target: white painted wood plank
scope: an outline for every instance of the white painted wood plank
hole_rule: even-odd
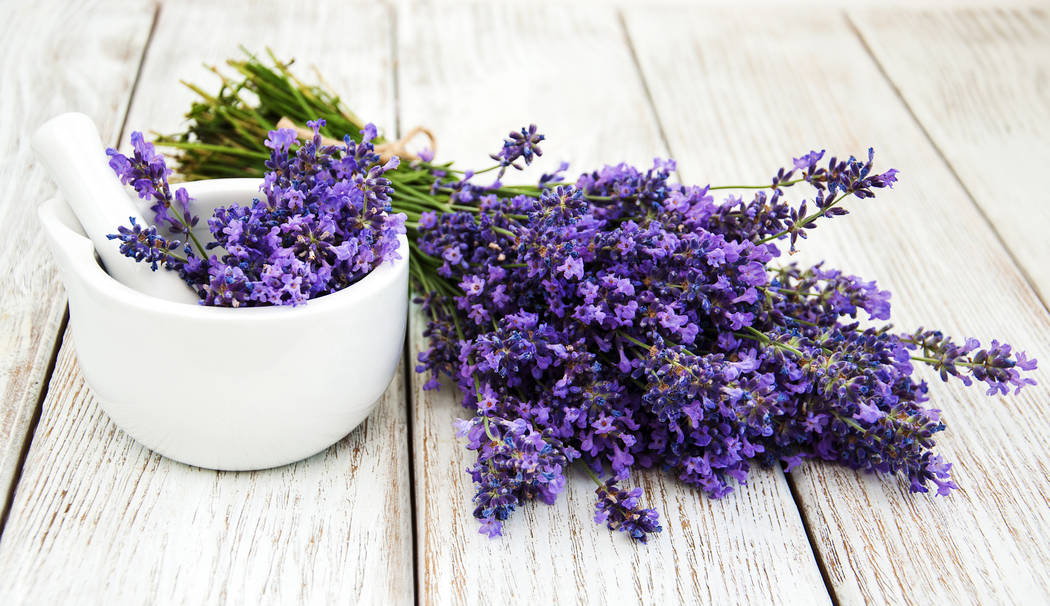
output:
[[[1046,304],[1050,302],[1050,190],[1041,184],[1050,155],[1050,11],[1043,9],[940,11],[859,11],[850,16],[873,55],[1011,251]]]
[[[0,372],[0,508],[4,505],[16,474],[24,444],[57,343],[66,301],[36,218],[37,205],[55,191],[52,182],[36,164],[29,143],[29,135],[45,120],[63,111],[80,110],[95,119],[105,140],[115,140],[154,12],[152,5],[121,6],[113,3],[84,2],[42,2],[9,7],[0,23],[0,182]]]
[[[637,479],[646,491],[646,501],[660,510],[665,531],[643,546],[593,523],[594,486],[584,473],[575,475],[555,506],[536,504],[519,509],[506,525],[504,538],[493,540],[478,534],[478,522],[471,516],[473,487],[465,471],[473,456],[454,435],[453,418],[467,416],[451,386],[439,392],[422,392],[420,376],[415,376],[412,402],[417,505],[417,564],[420,602],[430,604],[499,603],[623,604],[718,603],[827,603],[829,599],[782,472],[756,469],[749,487],[721,501],[711,501],[676,480],[654,472]],[[441,157],[479,168],[490,165],[487,152],[496,151],[508,130],[534,121],[548,137],[541,165],[528,173],[534,178],[562,159],[574,159],[579,170],[622,160],[645,163],[666,152],[614,11],[545,6],[478,4],[400,12],[398,33],[402,129],[420,122],[438,133]],[[414,353],[424,347],[422,315],[414,312],[411,335]]]
[[[72,601],[166,604],[409,603],[413,600],[412,537],[404,374],[398,373],[376,411],[351,435],[323,453],[296,464],[262,472],[222,473],[190,467],[164,459],[136,444],[108,420],[84,384],[75,361],[73,344],[66,340],[0,546],[0,593],[14,603],[60,603]],[[272,46],[279,55],[316,63],[335,87],[352,93],[347,99],[384,126],[394,123],[389,12],[383,6],[336,3],[297,5],[213,3],[172,3],[163,7],[129,116],[128,129],[172,129],[191,99],[177,79],[202,80],[201,62],[215,63],[237,54],[237,43]]]
[[[819,227],[802,247],[801,262],[828,258],[832,265],[878,281],[894,293],[894,318],[902,328],[936,325],[954,334],[1004,338],[1045,361],[1050,360],[1050,320],[1035,295],[952,174],[884,78],[843,15],[831,13],[768,12],[760,19],[728,12],[627,10],[624,15],[675,156],[687,181],[765,182],[775,167],[813,147],[839,154],[862,151],[873,144],[879,165],[903,170],[897,188],[874,201],[851,205],[854,214]],[[942,409],[949,429],[937,440],[962,489],[948,498],[908,494],[906,482],[896,478],[879,478],[815,462],[804,465],[791,476],[803,503],[803,510],[839,603],[1044,603],[1050,600],[1050,582],[1045,573],[1050,556],[1050,446],[1044,438],[1050,430],[1050,374],[1042,370],[1034,374],[1041,385],[1014,398],[986,398],[980,390],[945,385],[929,372],[932,403]],[[996,177],[993,167],[978,169],[990,179]]]
[[[0,549],[0,595],[11,604],[106,603],[174,604],[407,603],[412,600],[411,537],[405,434],[403,375],[398,374],[375,412],[345,440],[310,459],[276,469],[254,472],[217,472],[178,464],[140,446],[110,422],[83,381],[71,347],[63,347]]]
[[[1002,7],[1027,7],[1046,4],[1046,0],[850,0],[850,7],[910,8],[923,7],[947,9],[997,6]],[[574,0],[574,5],[602,9],[628,7],[694,7],[698,6],[715,7],[725,6],[725,0]],[[424,6],[441,7],[468,4],[478,0],[390,0],[400,9]],[[839,0],[796,0],[790,5],[801,10],[840,10],[844,4]],[[733,4],[734,8],[745,10],[761,10],[784,6],[784,0],[735,0]],[[546,4],[554,6],[564,3],[564,0],[531,0],[530,4]],[[498,3],[513,4],[518,0],[489,0]]]

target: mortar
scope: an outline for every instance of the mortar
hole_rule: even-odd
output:
[[[97,400],[118,427],[147,447],[180,462],[213,469],[242,470],[276,467],[311,456],[340,440],[369,416],[396,372],[404,340],[408,298],[408,244],[404,234],[399,239],[401,259],[384,263],[353,285],[295,307],[218,308],[170,301],[132,290],[107,274],[96,258],[94,247],[63,198],[53,198],[42,205],[38,212],[68,295],[71,330],[81,372]],[[204,241],[211,240],[205,221],[219,205],[248,204],[259,195],[260,179],[223,179],[182,183],[193,200],[190,208],[203,219],[194,233]]]

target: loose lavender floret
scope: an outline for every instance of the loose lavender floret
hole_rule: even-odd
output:
[[[939,331],[921,329],[900,339],[911,350],[917,350],[921,352],[916,358],[934,367],[945,382],[949,376],[956,377],[968,386],[975,379],[988,385],[987,395],[1008,394],[1012,387],[1017,394],[1024,386],[1036,384],[1035,379],[1021,376],[1020,371],[1031,371],[1037,369],[1037,360],[1028,358],[1025,352],[1014,354],[1010,345],[992,339],[990,348],[980,350],[981,344],[976,338],[967,338],[961,346]]]
[[[123,227],[111,237],[122,240],[121,252],[130,257],[180,272],[180,276],[201,295],[202,304],[219,306],[300,305],[312,298],[335,292],[361,279],[380,263],[400,258],[398,235],[405,233],[405,214],[393,213],[390,204],[391,183],[382,175],[398,166],[396,157],[382,164],[371,143],[377,134],[373,125],[365,126],[360,144],[346,137],[342,147],[321,145],[319,131],[324,121],[308,122],[315,135],[292,152],[297,137],[294,129],[271,130],[265,144],[271,152],[262,186],[263,199],[255,199],[251,205],[218,207],[207,223],[213,240],[204,247],[186,248],[184,258],[172,252],[179,246],[157,235],[157,228]],[[191,229],[199,220],[191,214],[187,192],[181,188],[171,197],[164,161],[138,133],[132,133],[134,156],[130,158],[110,149],[110,163],[122,180],[133,185],[142,197],[153,196],[156,222],[168,224],[174,232],[192,237]]]
[[[502,535],[502,523],[519,504],[535,498],[552,505],[565,484],[564,470],[568,463],[562,443],[547,432],[538,431],[522,418],[511,421],[487,414],[495,407],[492,403],[487,409],[469,421],[458,421],[459,435],[468,439],[467,447],[478,452],[477,461],[468,471],[479,489],[475,498],[476,507],[474,514],[482,523],[481,532],[492,537]],[[482,409],[486,408],[484,397],[480,400]]]
[[[511,166],[519,170],[524,168],[516,161],[520,159],[525,161],[525,165],[529,165],[535,157],[542,156],[542,149],[537,145],[545,139],[544,135],[538,133],[536,125],[532,124],[517,132],[511,131],[508,139],[504,141],[502,149],[496,154],[490,154],[491,158],[499,162],[499,178],[503,175],[507,167]]]
[[[158,234],[156,226],[143,227],[139,225],[134,217],[129,217],[131,227],[118,226],[118,234],[109,234],[107,239],[120,241],[120,249],[121,253],[139,262],[149,263],[151,268],[155,272],[161,265],[169,269],[176,269],[185,263],[185,259],[174,252],[181,243],[177,240],[169,240]]]
[[[661,532],[662,528],[659,523],[659,514],[653,509],[639,507],[638,503],[642,493],[641,487],[625,491],[618,486],[616,479],[610,479],[597,488],[598,501],[595,507],[595,523],[604,524],[611,530],[616,530],[627,533],[632,539],[645,544],[650,534]]]
[[[939,410],[926,407],[928,387],[916,374],[915,361],[933,366],[944,379],[983,380],[995,394],[1035,383],[1020,373],[1034,369],[1036,362],[996,341],[984,351],[972,339],[960,346],[931,330],[901,335],[889,327],[890,293],[870,282],[825,266],[776,265],[782,238],[793,248],[818,219],[843,215],[846,197],[868,198],[897,181],[897,171],[874,172],[871,150],[865,160],[823,160],[825,152],[809,152],[782,170],[748,202],[733,196],[718,205],[713,188],[672,184],[673,161],[657,160],[647,170],[620,164],[582,175],[571,185],[547,175],[534,195],[505,195],[461,181],[437,188],[454,194],[461,211],[421,214],[418,224],[416,286],[421,290],[431,347],[420,355],[417,370],[432,373],[426,388],[438,388],[438,375],[448,375],[462,388],[464,406],[477,415],[460,426],[479,458],[471,469],[483,534],[498,535],[512,510],[533,497],[550,503],[562,488],[565,466],[576,461],[601,477],[595,519],[642,542],[659,528],[656,512],[638,506],[639,492],[620,490],[617,484],[644,467],[664,469],[716,499],[747,483],[752,464],[795,466],[812,457],[870,472],[903,475],[913,492],[955,490],[948,464],[933,452],[935,434],[945,429]],[[811,202],[793,205],[785,192],[795,184],[812,188]],[[508,141],[500,165],[517,152]]]
[[[132,185],[141,199],[153,199],[154,224],[160,226],[166,225],[173,231],[187,236],[198,221],[198,217],[192,215],[188,207],[189,198],[185,188],[178,188],[173,197],[168,181],[171,171],[167,167],[162,155],[156,153],[154,146],[145,140],[141,132],[135,131],[130,136],[134,154],[129,157],[112,148],[106,150],[110,166],[125,185]]]

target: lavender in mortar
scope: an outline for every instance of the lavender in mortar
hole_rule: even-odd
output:
[[[391,182],[382,175],[398,167],[397,157],[381,164],[371,142],[377,135],[374,125],[365,125],[359,143],[346,136],[343,147],[322,146],[319,132],[324,120],[308,122],[315,135],[291,153],[297,134],[291,129],[271,130],[265,144],[270,151],[260,197],[247,206],[233,205],[217,208],[207,223],[213,240],[203,246],[191,231],[200,219],[192,213],[186,189],[178,188],[173,195],[167,179],[171,173],[163,159],[138,131],[131,135],[133,154],[129,157],[109,148],[110,165],[124,183],[132,185],[141,198],[153,200],[154,226],[137,225],[132,218],[130,227],[122,227],[108,238],[119,241],[122,253],[136,260],[175,271],[199,294],[202,304],[227,307],[304,304],[307,300],[343,289],[361,279],[380,263],[400,258],[398,235],[405,233],[405,215],[393,212],[390,204]],[[158,226],[170,234],[158,233]]]
[[[432,374],[425,387],[437,389],[439,374],[453,378],[463,393],[463,405],[475,414],[458,428],[478,457],[469,471],[477,488],[475,513],[483,533],[496,537],[513,509],[534,498],[551,504],[563,489],[570,464],[580,463],[597,482],[596,520],[641,541],[660,530],[657,513],[640,505],[641,490],[619,488],[635,469],[659,467],[716,499],[746,483],[753,464],[783,464],[788,471],[807,459],[834,461],[854,469],[904,476],[913,492],[949,493],[957,487],[950,477],[951,465],[933,452],[935,434],[945,429],[938,409],[926,408],[928,385],[914,375],[915,361],[933,366],[944,380],[983,381],[992,395],[1035,383],[1019,373],[1034,369],[1037,362],[994,340],[987,349],[971,338],[959,345],[936,331],[895,332],[890,325],[890,293],[865,280],[823,266],[776,265],[782,240],[793,249],[819,219],[846,215],[845,198],[872,198],[877,190],[895,185],[898,171],[873,172],[873,151],[866,159],[823,159],[824,152],[810,152],[783,169],[749,201],[734,197],[716,205],[710,188],[670,183],[674,162],[658,160],[646,171],[622,163],[581,175],[573,184],[545,174],[538,190],[476,185],[441,171],[431,191],[449,195],[457,206],[419,214],[412,271],[428,321],[429,348],[420,355],[418,371]],[[532,161],[543,138],[532,127],[513,133],[495,157],[498,171]],[[802,183],[814,190],[811,201],[795,206],[785,200],[784,189]]]

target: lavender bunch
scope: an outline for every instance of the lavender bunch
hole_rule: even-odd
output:
[[[382,164],[371,143],[377,132],[370,123],[362,130],[360,143],[346,137],[344,147],[322,146],[319,133],[323,120],[309,122],[314,138],[290,151],[297,142],[294,129],[273,129],[264,143],[270,152],[261,189],[265,199],[256,198],[249,206],[233,205],[217,208],[207,223],[213,240],[202,246],[191,231],[200,219],[192,213],[186,189],[180,187],[172,195],[164,159],[138,132],[132,134],[133,155],[129,157],[109,148],[110,165],[125,184],[131,184],[143,199],[153,199],[154,226],[121,227],[108,238],[119,241],[123,255],[177,272],[199,294],[202,304],[220,306],[298,305],[316,297],[335,292],[361,279],[380,263],[399,258],[398,235],[405,232],[405,215],[393,212],[390,203],[391,183],[383,175],[399,166],[396,157]],[[158,233],[158,226],[167,227],[170,236]],[[193,245],[183,245],[175,238],[187,238]]]
[[[996,340],[984,349],[974,338],[958,343],[935,331],[896,332],[890,324],[890,295],[873,283],[822,265],[777,264],[783,243],[792,251],[822,221],[846,215],[848,199],[867,199],[897,182],[897,170],[875,171],[871,149],[865,158],[828,158],[819,150],[795,158],[763,185],[699,186],[673,183],[674,161],[657,159],[652,167],[610,166],[565,181],[566,163],[533,186],[505,187],[498,182],[508,168],[523,169],[538,155],[545,137],[532,125],[512,132],[493,156],[496,165],[473,173],[434,163],[431,152],[390,172],[392,209],[405,213],[414,288],[428,318],[429,348],[420,355],[418,370],[430,374],[426,388],[438,388],[440,374],[457,383],[470,418],[457,424],[476,460],[468,471],[477,487],[474,512],[484,534],[497,537],[515,508],[535,498],[551,504],[564,488],[570,466],[582,466],[596,483],[595,521],[643,542],[661,529],[656,511],[643,507],[641,490],[622,487],[636,469],[658,467],[717,499],[746,482],[752,465],[782,465],[789,471],[806,459],[820,459],[875,473],[900,474],[914,492],[951,493],[950,465],[933,452],[935,434],[946,429],[938,410],[926,407],[928,387],[916,373],[916,363],[932,367],[943,380],[982,381],[993,395],[1035,383],[1023,375],[1037,363]],[[278,61],[272,69],[253,58],[229,62],[241,79],[225,78],[217,95],[202,93],[188,115],[191,127],[162,141],[177,148],[184,175],[215,177],[261,170],[256,159],[268,156],[250,134],[284,116],[298,122],[323,114],[337,133],[357,131],[360,122],[331,92],[301,83]],[[144,257],[162,255],[171,245],[146,233]],[[794,186],[811,192],[798,205],[788,200]],[[753,191],[715,202],[716,190]],[[496,183],[478,184],[477,175],[498,170]],[[254,92],[257,103],[238,95],[240,89]]]
[[[658,160],[646,170],[622,164],[583,174],[573,184],[546,177],[535,195],[474,185],[467,177],[454,182],[438,180],[432,190],[455,197],[455,210],[420,214],[413,272],[422,299],[431,347],[420,355],[419,371],[432,374],[426,386],[436,389],[438,375],[449,375],[463,392],[463,405],[475,415],[460,425],[478,459],[470,471],[478,489],[476,515],[485,534],[498,535],[511,510],[534,497],[551,504],[564,485],[568,464],[581,463],[597,482],[596,520],[641,541],[660,529],[656,512],[640,505],[641,492],[618,488],[638,468],[660,467],[716,499],[746,483],[752,464],[783,464],[789,471],[806,458],[823,459],[870,472],[902,474],[914,492],[951,492],[950,465],[933,452],[934,434],[945,429],[938,410],[926,408],[928,385],[914,375],[914,361],[932,365],[944,379],[983,380],[994,394],[1034,383],[1019,372],[1034,369],[1035,362],[997,342],[985,350],[973,338],[958,346],[935,331],[897,334],[890,325],[863,327],[856,318],[862,310],[869,322],[890,320],[889,294],[873,283],[823,266],[775,265],[783,239],[792,247],[821,219],[846,215],[845,198],[866,199],[897,181],[897,171],[874,172],[871,150],[866,158],[822,161],[823,151],[799,157],[746,203],[735,197],[715,204],[711,188],[671,183],[674,162]],[[527,142],[542,140],[532,127],[513,133],[496,157],[500,171],[530,157]],[[792,205],[784,190],[798,183],[811,187],[813,199]]]

